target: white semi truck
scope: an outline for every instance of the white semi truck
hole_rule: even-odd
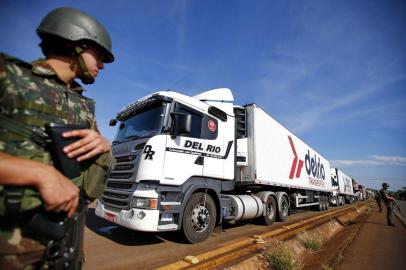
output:
[[[331,203],[338,206],[340,205],[344,205],[346,203],[351,203],[355,202],[355,199],[353,187],[353,181],[351,177],[350,177],[340,170],[336,168],[331,168],[331,176],[333,192],[333,195],[330,200]]]
[[[115,223],[134,230],[152,232],[181,230],[188,241],[194,244],[207,238],[216,226],[225,222],[232,223],[244,220],[260,218],[269,226],[277,219],[283,221],[288,218],[291,209],[312,206],[321,211],[326,210],[332,193],[330,177],[330,166],[327,160],[275,120],[255,104],[236,107],[232,93],[229,89],[223,88],[208,91],[193,97],[170,91],[161,91],[142,98],[126,106],[109,124],[118,126],[117,134],[112,146],[112,151],[116,161],[111,170],[106,181],[106,189],[96,206],[96,215]]]

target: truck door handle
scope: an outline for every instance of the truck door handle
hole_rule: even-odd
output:
[[[204,157],[202,156],[201,156],[197,157],[197,158],[194,163],[194,164],[199,165],[204,165]]]

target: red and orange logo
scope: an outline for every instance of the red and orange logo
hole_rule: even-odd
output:
[[[217,128],[216,125],[215,121],[211,120],[209,120],[208,123],[208,128],[211,132],[215,132]]]

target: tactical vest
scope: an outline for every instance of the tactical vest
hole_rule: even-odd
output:
[[[81,95],[81,87],[77,84],[79,92],[72,90],[60,82],[54,72],[39,62],[33,65],[4,54],[0,54],[0,113],[27,126],[44,130],[44,124],[49,123],[82,125],[95,130],[95,102]],[[0,151],[16,156],[52,165],[50,154],[46,149],[28,138],[11,132],[0,125]],[[101,194],[104,187],[103,178],[110,161],[110,154],[103,154],[92,160],[82,163],[82,175],[73,181],[78,185],[84,187],[88,196],[94,198]],[[24,189],[21,201],[21,212],[38,207],[42,204],[39,194],[36,190],[28,187]],[[0,215],[5,214],[4,187],[0,185]]]

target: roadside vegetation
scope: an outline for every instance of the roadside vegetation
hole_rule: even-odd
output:
[[[403,188],[393,193],[393,195],[396,199],[401,200],[406,200],[406,187],[403,187]]]
[[[320,249],[322,245],[323,241],[323,236],[318,232],[303,232],[299,237],[299,241],[302,243],[305,248],[314,251],[316,251]]]
[[[370,200],[365,203],[366,209],[364,212],[366,216],[369,216],[370,214],[377,205],[375,201]]]
[[[367,207],[365,211],[365,215],[368,216],[369,216],[373,209],[371,206],[372,205],[367,205]]]
[[[299,262],[295,260],[295,255],[288,246],[285,242],[277,241],[269,243],[264,245],[262,255],[264,259],[268,269],[277,270],[297,270],[301,268]]]

